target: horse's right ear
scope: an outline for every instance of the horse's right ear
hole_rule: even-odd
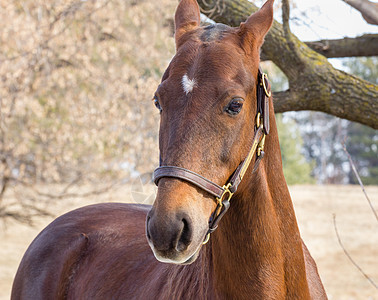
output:
[[[199,6],[196,0],[181,0],[177,8],[175,16],[175,32],[176,48],[178,48],[180,44],[180,39],[185,33],[194,29],[200,25],[200,11]]]
[[[267,0],[261,9],[256,12],[249,17],[246,22],[240,24],[239,33],[242,38],[243,45],[246,50],[252,47],[259,49],[264,41],[264,38],[267,33],[272,25],[273,21],[273,6],[274,0]]]

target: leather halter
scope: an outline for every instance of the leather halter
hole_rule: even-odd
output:
[[[158,185],[159,180],[164,177],[178,178],[191,183],[212,195],[216,197],[217,206],[210,218],[209,223],[209,229],[205,238],[204,245],[208,241],[211,233],[215,231],[221,218],[224,216],[230,205],[230,200],[236,191],[248,168],[256,152],[256,158],[253,170],[254,173],[264,155],[264,148],[265,138],[269,133],[269,99],[271,95],[270,87],[267,76],[259,67],[258,73],[257,94],[257,113],[256,118],[255,131],[250,150],[246,158],[241,162],[232,175],[229,181],[222,187],[208,179],[194,172],[187,169],[175,166],[161,166],[155,169],[153,181]]]

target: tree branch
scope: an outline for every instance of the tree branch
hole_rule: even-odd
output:
[[[348,38],[329,40],[323,40],[311,42],[305,42],[305,44],[315,51],[319,53],[328,58],[347,57],[357,57],[378,56],[378,34],[368,34],[354,38]]]
[[[262,50],[264,57],[273,61],[288,77],[290,88],[287,92],[276,93],[275,108],[276,112],[307,110],[321,111],[335,116],[353,121],[378,129],[378,100],[378,86],[336,69],[329,63],[325,57],[312,50],[304,43],[299,40],[295,35],[291,34],[289,40],[285,38],[285,33],[281,24],[275,21],[265,40]],[[245,21],[250,14],[259,10],[256,6],[246,0],[197,0],[203,10],[210,10],[217,6],[222,10],[216,9],[212,12],[212,20],[233,26],[239,26],[240,22]]]
[[[368,196],[364,186],[358,172],[356,167],[353,161],[351,156],[347,150],[346,148],[345,141],[342,144],[343,149],[347,156],[350,164],[355,175],[363,192],[368,203],[377,221],[378,221],[378,215],[369,197]]]
[[[290,9],[289,0],[282,0],[282,14],[283,28],[285,32],[286,35],[290,35],[291,32],[290,31],[289,21],[290,17]]]
[[[320,54],[328,58],[356,57],[378,56],[378,34],[367,34],[354,38],[348,38],[348,37],[341,39],[323,40],[307,42],[304,42],[308,47]],[[268,60],[262,52],[261,57],[261,61]]]
[[[348,4],[360,12],[362,16],[365,20],[368,23],[374,25],[378,25],[378,3],[374,3],[370,1],[366,0],[341,0],[344,2]]]
[[[360,272],[377,290],[378,288],[378,287],[376,283],[371,279],[371,277],[366,274],[363,270],[354,260],[344,246],[342,242],[339,234],[337,229],[336,220],[336,216],[337,215],[333,214],[333,222],[336,235],[337,236],[338,242],[344,253],[351,262]]]

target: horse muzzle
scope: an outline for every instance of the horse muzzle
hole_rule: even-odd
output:
[[[206,226],[201,232],[200,236],[196,238],[198,230],[193,229],[194,224],[193,220],[188,213],[182,212],[173,212],[169,214],[165,213],[160,215],[153,208],[147,216],[146,225],[146,234],[148,242],[157,260],[164,263],[183,264],[187,264],[193,262],[197,256],[204,236],[206,232]]]

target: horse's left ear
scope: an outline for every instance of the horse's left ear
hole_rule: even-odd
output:
[[[248,18],[246,22],[240,24],[239,33],[241,35],[243,47],[249,49],[254,46],[259,49],[263,43],[265,36],[269,30],[273,22],[273,6],[274,0],[268,0],[262,7],[262,8]]]
[[[196,0],[181,0],[177,8],[175,15],[175,32],[176,48],[178,48],[181,43],[180,42],[181,37],[187,32],[192,30],[196,28],[200,25],[200,9],[198,4]]]

